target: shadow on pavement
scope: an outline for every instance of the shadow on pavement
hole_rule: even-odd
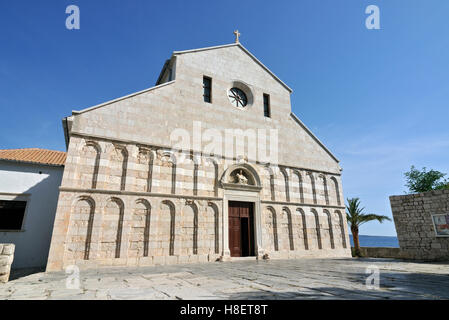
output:
[[[28,268],[12,269],[10,274],[9,281],[12,281],[21,278],[37,273],[44,272],[46,268],[42,267],[35,267],[33,268]]]

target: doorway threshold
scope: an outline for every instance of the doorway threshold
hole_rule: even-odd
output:
[[[257,256],[249,256],[245,257],[231,257],[231,261],[250,261],[257,260]]]

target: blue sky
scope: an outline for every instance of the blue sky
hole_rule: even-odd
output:
[[[65,151],[61,119],[77,110],[153,86],[166,59],[175,51],[225,44],[234,42],[233,30],[240,29],[242,44],[294,90],[292,97],[292,109],[332,151],[342,161],[344,197],[360,197],[367,211],[391,216],[388,196],[405,192],[403,173],[412,165],[449,172],[449,107],[449,44],[448,1],[388,0],[355,1],[351,0],[255,1],[162,1],[135,0],[28,1],[0,1],[0,109],[1,113],[0,148],[40,147]],[[65,7],[71,4],[79,5],[81,13],[81,30],[65,29]],[[365,29],[365,7],[373,4],[380,8],[381,30]],[[373,235],[395,235],[394,223],[373,223],[362,226],[361,233]]]

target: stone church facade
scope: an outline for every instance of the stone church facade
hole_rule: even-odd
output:
[[[86,268],[102,266],[136,266],[228,260],[243,256],[262,258],[345,257],[351,256],[343,199],[340,167],[336,158],[291,111],[290,95],[293,91],[238,42],[229,45],[177,52],[166,62],[155,87],[81,111],[75,111],[63,121],[68,149],[67,158],[59,198],[47,267],[47,271],[60,270],[70,265]],[[179,148],[172,139],[173,133],[180,129],[194,135],[200,125],[203,135],[213,132],[218,137],[227,130],[233,129],[236,138],[247,135],[260,129],[276,133],[276,137],[267,134],[268,143],[260,148],[267,153],[276,153],[277,161],[263,161],[248,150],[254,146],[249,143],[239,152],[227,152],[235,147],[219,139],[224,151],[207,149],[207,138],[196,139],[185,148]]]

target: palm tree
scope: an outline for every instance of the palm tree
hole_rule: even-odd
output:
[[[347,203],[346,207],[347,211],[346,213],[347,221],[350,225],[351,231],[353,238],[355,252],[355,256],[360,256],[359,227],[363,224],[367,222],[376,220],[381,223],[384,221],[392,221],[389,217],[383,215],[369,214],[364,214],[363,211],[365,209],[360,207],[360,202],[359,198],[353,198],[351,199],[347,199]]]

